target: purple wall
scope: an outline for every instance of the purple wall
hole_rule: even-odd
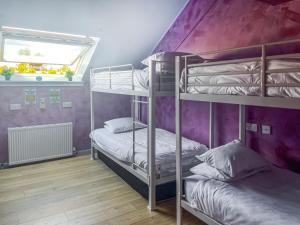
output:
[[[191,0],[185,9],[175,22],[156,48],[154,52],[163,51],[174,51],[191,52],[195,53],[199,52],[238,47],[265,42],[275,41],[300,37],[300,2],[296,0],[281,4],[273,5],[256,0]],[[272,135],[262,135],[260,130],[256,133],[247,133],[248,144],[270,161],[279,166],[291,169],[300,172],[300,111],[258,107],[247,107],[248,121],[253,123],[271,125],[272,127]],[[186,136],[207,144],[208,142],[208,103],[184,102],[183,109],[183,134]],[[218,114],[218,135],[217,140],[219,144],[225,143],[231,140],[238,137],[238,106],[232,105],[218,104],[217,108]],[[174,131],[174,98],[162,98],[158,100],[158,124],[163,128]]]
[[[73,129],[74,145],[77,150],[89,149],[90,147],[89,133],[90,129],[90,103],[88,87],[87,85],[82,87],[60,87],[62,101],[73,101],[73,108],[63,108],[61,104],[50,104],[48,99],[49,93],[49,87],[37,87],[37,94],[38,98],[46,98],[46,110],[40,110],[38,105],[24,105],[24,87],[1,87],[0,92],[0,162],[8,162],[8,156],[7,127],[14,127],[34,125],[73,122]],[[104,121],[113,118],[123,115],[126,116],[130,114],[130,106],[128,97],[114,95],[96,94],[95,103],[96,127],[102,127]],[[22,104],[22,110],[18,111],[10,111],[8,106],[12,103]]]

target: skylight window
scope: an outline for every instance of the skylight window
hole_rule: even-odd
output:
[[[80,81],[84,74],[98,42],[98,38],[93,38],[84,36],[50,32],[24,29],[7,27],[2,27],[0,39],[2,48],[0,52],[0,74],[6,77],[7,71],[11,73],[11,77],[5,80],[26,81],[30,81],[34,80],[41,81],[62,81],[71,80]],[[70,76],[75,79],[69,79]]]

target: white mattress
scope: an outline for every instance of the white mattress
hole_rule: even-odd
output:
[[[190,93],[209,94],[232,95],[249,95],[256,96],[261,94],[260,85],[260,72],[261,67],[260,62],[253,61],[249,62],[221,65],[214,65],[190,68],[188,74],[193,76],[188,77],[188,84],[192,86],[187,87],[187,92]],[[300,87],[287,87],[286,84],[300,84],[300,72],[289,72],[283,73],[272,73],[267,75],[266,84],[280,84],[283,86],[275,87],[267,87],[266,92],[267,96],[288,97],[300,97]],[[293,69],[298,68],[300,70],[300,61],[298,58],[293,60],[269,60],[267,64],[267,70],[282,69]],[[224,72],[241,72],[241,74],[229,75],[214,75],[214,73],[221,73]],[[182,74],[181,81],[181,88],[183,89],[185,80],[184,79],[184,74]],[[203,76],[197,75],[197,73],[208,74],[207,76]]]
[[[104,128],[100,128],[93,131],[90,136],[99,147],[116,158],[124,162],[132,162],[132,153],[133,149],[132,144],[132,132],[128,132],[113,134]],[[158,177],[164,177],[172,175],[175,175],[176,169],[176,157],[175,153],[176,149],[176,139],[175,134],[161,129],[156,128],[156,170]],[[183,171],[188,171],[193,166],[200,162],[194,156],[204,153],[207,149],[206,146],[185,138],[182,139],[183,155]],[[135,131],[136,137],[135,158],[135,163],[144,169],[148,169],[147,158],[147,128],[146,128]]]
[[[133,90],[133,86],[135,91],[146,91],[149,87],[149,74],[148,69],[140,70],[134,69],[136,70],[126,70],[112,71],[111,74],[107,71],[96,73],[93,75],[91,82],[92,89],[98,89],[96,88],[103,89],[126,90]],[[157,73],[157,88],[162,91],[171,91],[175,89],[175,75],[168,73]]]
[[[185,181],[185,187],[186,199],[194,208],[198,208],[206,214],[225,225],[280,225],[284,224],[293,225],[300,225],[300,175],[292,172],[274,167],[272,171],[260,173],[242,180],[227,183],[207,178],[197,175],[189,176]]]

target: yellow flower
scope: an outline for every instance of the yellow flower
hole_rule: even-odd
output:
[[[57,74],[57,70],[51,68],[48,70],[48,74]]]
[[[28,69],[29,65],[24,63],[21,63],[16,66],[16,70],[20,73],[26,73],[26,72]]]

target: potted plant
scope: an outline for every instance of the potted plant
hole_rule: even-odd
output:
[[[4,76],[6,81],[9,81],[14,72],[13,71],[12,69],[4,69],[2,72],[2,76]]]
[[[70,81],[72,81],[73,80],[74,72],[70,70],[69,70],[65,72],[65,77]]]
[[[36,81],[42,81],[43,77],[42,79],[42,76],[36,76]]]

